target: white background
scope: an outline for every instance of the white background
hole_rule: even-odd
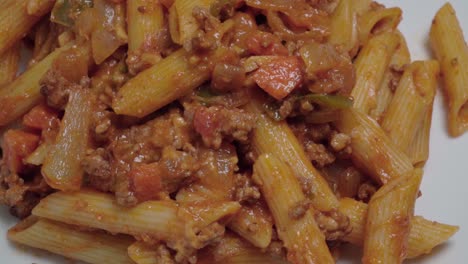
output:
[[[433,125],[431,133],[431,149],[429,162],[427,163],[421,189],[423,196],[417,200],[416,214],[424,216],[429,219],[460,226],[461,230],[444,246],[437,248],[430,256],[411,261],[408,263],[465,263],[468,258],[468,199],[465,191],[468,187],[468,134],[456,139],[450,138],[446,131],[446,120],[442,93],[439,89],[436,99],[433,118]],[[436,11],[447,1],[441,0],[379,0],[387,6],[400,6],[403,10],[403,20],[399,28],[406,37],[412,56],[413,60],[426,59],[431,57],[428,41],[428,34],[432,19]],[[0,263],[7,263],[28,264],[35,263],[40,264],[69,263],[61,259],[42,252],[14,246],[6,240],[6,231],[17,221],[9,215],[6,208],[0,207]],[[468,0],[450,0],[457,12],[461,24],[468,37]],[[339,262],[345,264],[360,263],[359,253],[353,248],[344,254],[347,259]]]

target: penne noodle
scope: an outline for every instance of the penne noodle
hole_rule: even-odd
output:
[[[126,208],[117,205],[112,195],[90,190],[83,190],[79,192],[70,193],[60,192],[52,194],[42,200],[33,210],[33,215],[70,224],[100,229],[113,233],[122,233],[142,237],[156,238],[158,240],[170,241],[184,239],[187,232],[194,232],[228,215],[234,214],[241,208],[237,202],[212,202],[203,204],[189,204],[186,208],[173,201],[150,201],[142,203],[132,208]]]
[[[407,258],[414,258],[431,252],[433,248],[445,242],[459,230],[459,227],[440,223],[428,220],[420,216],[415,216],[412,220],[408,239],[407,254]],[[352,227],[351,232],[343,238],[345,241],[358,246],[362,246],[364,239],[364,230],[366,223],[368,205],[350,198],[344,198],[340,200],[340,211],[344,213],[350,219],[350,223]]]
[[[384,184],[403,175],[408,172],[412,171],[413,167],[410,159],[403,152],[398,149],[378,124],[375,120],[357,110],[352,109],[349,111],[343,111],[339,120],[335,124],[340,132],[347,134],[351,137],[351,145],[352,150],[351,157],[355,164],[366,171],[373,179],[381,184]]]
[[[444,88],[446,92],[448,105],[448,123],[450,136],[459,136],[468,130],[468,47],[465,41],[462,30],[456,16],[455,11],[449,2],[438,11],[433,21],[430,33],[430,40],[432,48],[436,56],[440,63],[444,82]]]
[[[432,106],[437,87],[437,78],[439,74],[439,65],[437,61],[416,61],[407,67],[402,77],[391,102],[381,122],[382,128],[397,147],[406,154],[406,150],[414,139],[427,113]]]
[[[296,211],[300,211],[301,205],[306,202],[306,198],[294,173],[287,164],[270,154],[262,154],[256,161],[254,165],[254,174],[253,179],[259,186],[275,221],[279,238],[283,241],[284,245],[288,252],[288,260],[293,263],[335,263],[325,242],[325,237],[318,227],[315,221],[312,208],[303,208],[296,216]]]
[[[70,92],[68,103],[65,109],[65,113],[61,121],[60,130],[55,142],[49,149],[42,166],[41,172],[48,184],[55,189],[66,191],[80,190],[84,174],[81,164],[88,146],[89,138],[89,133],[91,122],[93,108],[91,102],[91,94],[89,90],[83,89],[77,89]]]
[[[399,42],[399,38],[397,34],[392,32],[388,32],[374,36],[367,42],[359,53],[355,61],[356,77],[356,82],[351,94],[354,99],[353,107],[366,114],[367,114],[377,107],[377,94],[383,80],[386,70],[397,47]]]
[[[262,112],[262,105],[261,101],[257,99],[251,101],[247,106],[247,110],[257,115],[257,124],[253,131],[252,138],[252,146],[254,153],[258,156],[269,153],[274,153],[284,162],[290,165],[298,179],[311,183],[313,187],[305,193],[310,194],[311,201],[315,209],[322,211],[330,211],[338,207],[338,200],[329,186],[327,182],[316,168],[312,164],[304,152],[303,148],[285,121],[277,122],[272,120]]]
[[[399,79],[397,79],[398,75],[403,72],[405,66],[411,62],[411,58],[409,50],[405,39],[401,32],[396,31],[399,37],[399,44],[396,50],[391,59],[389,67],[386,71],[383,79],[379,89],[377,93],[377,100],[376,107],[370,112],[370,116],[379,122],[380,122],[383,115],[391,101],[393,97],[393,94]]]
[[[235,216],[234,215],[232,219],[227,226],[233,231],[256,247],[264,249],[270,244],[272,237],[273,230],[272,225],[273,225],[271,217],[265,208],[260,205],[257,204],[253,205],[249,205],[243,206]]]
[[[415,204],[423,174],[422,169],[415,169],[414,171],[400,177],[389,182],[379,189],[372,197],[369,204],[365,229],[364,244],[364,255],[362,259],[364,264],[371,263],[402,263],[407,255],[408,240],[411,222],[413,217]]]
[[[19,45],[11,48],[6,51],[2,54],[0,56],[0,90],[15,79],[16,76],[19,69],[20,51],[20,47]]]
[[[193,65],[190,61],[190,55],[182,49],[180,49],[157,63],[152,67],[142,72],[132,79],[127,82],[119,91],[113,103],[113,108],[116,113],[139,117],[143,117],[152,112],[157,110],[184,95],[210,78],[210,69],[204,65]]]
[[[158,0],[135,0],[133,1],[127,1],[127,13],[128,35],[128,46],[129,58],[127,59],[130,69],[137,70],[151,66],[161,59],[158,49],[156,41],[159,37],[160,32],[163,30],[165,21],[164,20],[163,6]]]
[[[194,36],[196,32],[199,28],[199,24],[193,14],[194,8],[200,8],[209,9],[214,0],[175,0],[175,1],[169,10],[169,26],[171,37],[174,43],[183,45],[187,41],[191,40]]]
[[[67,46],[57,49],[41,61],[23,73],[14,81],[2,89],[0,89],[0,105],[4,106],[0,110],[0,126],[4,126],[18,118],[27,112],[41,101],[42,97],[40,93],[40,81],[43,76],[52,66],[56,58],[64,51],[69,49],[72,45],[67,45]]]
[[[30,6],[31,0],[2,0],[0,3],[0,24],[2,28],[0,36],[0,54],[2,54],[16,43],[27,34],[36,23],[40,20],[42,16],[49,12],[52,8],[54,4],[55,0],[31,1],[35,3],[35,5]]]
[[[429,153],[430,133],[432,120],[433,106],[432,104],[427,110],[421,124],[420,125],[413,141],[410,145],[408,145],[407,151],[408,155],[412,162],[415,167],[423,167],[428,159],[429,157]]]
[[[75,227],[69,226],[62,223],[44,219],[39,219],[35,217],[29,217],[12,228],[8,232],[8,238],[14,242],[52,252],[73,259],[95,264],[108,263],[109,259],[114,263],[128,264],[135,263],[127,256],[127,248],[135,240],[130,237],[110,235],[103,232],[89,231],[83,231]]]
[[[340,46],[351,54],[355,54],[359,46],[358,32],[357,21],[357,15],[354,9],[355,4],[351,1],[345,0],[340,0],[339,3],[334,12],[331,19],[329,42],[334,45]]]
[[[173,261],[169,263],[174,263],[172,257],[167,249],[163,250],[157,250],[161,247],[165,247],[162,245],[150,245],[140,241],[137,241],[131,245],[128,249],[128,256],[137,264],[154,264],[167,263],[167,261]]]
[[[386,8],[374,10],[370,10],[359,17],[358,24],[359,39],[361,43],[368,43],[369,39],[374,35],[379,34],[383,32],[391,32],[396,29],[398,25],[402,18],[402,10],[396,7],[394,8]]]

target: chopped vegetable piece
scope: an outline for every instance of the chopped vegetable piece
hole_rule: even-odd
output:
[[[3,145],[2,147],[4,156],[4,161],[8,168],[11,172],[16,173],[21,172],[24,168],[23,159],[30,155],[37,147],[40,140],[40,138],[38,135],[22,131],[23,130],[12,130],[14,129],[8,131],[4,134]]]
[[[51,16],[51,21],[62,25],[70,27],[74,25],[76,17],[80,14],[82,10],[93,6],[93,0],[58,0],[55,4],[52,11]]]
[[[38,105],[32,109],[23,117],[23,125],[32,128],[41,130],[46,129],[50,127],[52,122],[58,118],[58,113],[53,109],[49,107],[44,103]]]
[[[159,192],[162,188],[161,175],[161,169],[159,163],[153,163],[149,164],[143,164],[136,166],[129,172],[128,176],[130,180],[130,187],[139,201],[141,202],[149,200],[156,198]]]
[[[299,86],[302,81],[301,63],[297,57],[291,56],[279,56],[269,62],[260,66],[260,68],[254,73],[253,77],[258,86],[264,90],[270,95],[276,99],[279,100],[283,99]]]

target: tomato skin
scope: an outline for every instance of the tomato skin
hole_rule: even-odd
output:
[[[254,73],[253,77],[257,85],[273,97],[278,100],[285,98],[288,95],[301,84],[303,79],[300,60],[294,56],[280,56],[260,66],[260,68]]]
[[[161,177],[162,171],[158,163],[152,163],[148,164],[140,164],[132,168],[128,175],[130,182],[130,189],[132,190],[139,201],[142,202],[157,198],[159,193],[162,189],[162,184]]]
[[[58,118],[58,113],[53,109],[49,107],[44,103],[38,105],[31,109],[28,113],[23,116],[23,125],[35,129],[43,130],[51,127],[52,121]]]
[[[219,129],[221,125],[221,121],[218,116],[217,117],[216,111],[212,111],[206,108],[202,107],[203,108],[198,108],[194,115],[194,127],[196,132],[197,132],[204,137],[205,137],[209,138],[214,136]]]
[[[3,143],[2,150],[3,148],[4,161],[10,171],[16,173],[22,172],[26,166],[23,163],[23,159],[30,155],[37,147],[41,138],[38,135],[20,130],[11,129],[7,131],[4,135]]]

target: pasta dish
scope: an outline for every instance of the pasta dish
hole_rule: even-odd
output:
[[[432,60],[412,61],[404,35],[397,29],[402,17],[401,9],[363,0],[1,0],[0,5],[0,184],[0,204],[10,207],[10,213],[21,220],[7,232],[11,241],[89,263],[173,264],[178,263],[263,263],[324,264],[338,262],[343,245],[352,244],[363,248],[362,263],[398,263],[427,254],[454,235],[460,228],[413,215],[428,156],[434,97],[440,78],[447,95],[448,132],[455,137],[468,130],[468,49],[453,7],[448,2],[435,15],[429,36],[434,56]]]

